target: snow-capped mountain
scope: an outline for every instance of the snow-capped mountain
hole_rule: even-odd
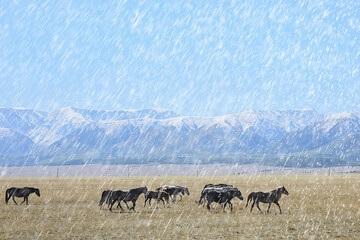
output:
[[[360,113],[351,113],[343,112],[345,113],[336,114],[328,116],[321,120],[313,123],[305,127],[289,133],[286,137],[276,144],[277,146],[273,148],[280,152],[299,152],[312,150],[318,148],[331,142],[337,139],[356,133],[360,132]]]
[[[9,128],[0,128],[0,153],[1,155],[12,154],[21,154],[28,153],[33,149],[34,145],[33,141],[29,138]]]
[[[16,108],[0,108],[0,127],[3,128],[10,128],[20,133],[25,134],[27,133],[39,125],[44,123],[43,122],[44,118],[48,115],[47,114],[46,112],[32,110],[28,109]]]
[[[10,159],[16,155],[16,161],[21,164],[21,158],[35,158],[37,163],[46,164],[50,162],[56,164],[64,161],[75,160],[79,162],[91,159],[98,162],[114,161],[119,164],[128,161],[140,162],[147,161],[161,161],[165,159],[170,159],[174,162],[178,162],[184,159],[200,162],[204,160],[209,161],[214,158],[219,160],[231,158],[231,162],[244,162],[243,159],[266,158],[270,156],[273,160],[280,154],[300,154],[304,151],[308,157],[314,152],[317,156],[329,156],[330,149],[324,150],[325,146],[360,132],[360,113],[343,113],[331,115],[322,115],[313,110],[263,111],[251,111],[214,117],[201,117],[179,116],[174,112],[162,109],[130,110],[113,111],[80,109],[69,107],[56,110],[49,113],[25,109],[0,108],[0,140],[3,145],[0,154],[7,159],[6,164],[11,164]],[[341,143],[336,143],[338,151],[353,151],[355,144],[348,144],[341,148]],[[351,149],[344,149],[347,145]]]
[[[79,131],[90,123],[105,121],[116,121],[126,119],[148,118],[153,119],[159,119],[177,116],[176,114],[170,111],[159,109],[132,110],[122,111],[88,110],[68,107],[66,108],[62,108],[48,114],[43,120],[43,124],[31,130],[28,135],[36,144],[47,146],[74,132]]]

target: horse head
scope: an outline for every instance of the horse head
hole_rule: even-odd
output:
[[[285,187],[284,186],[280,189],[283,194],[289,195],[289,194]]]
[[[148,190],[146,186],[144,188],[143,186],[142,192],[146,195],[148,195]]]
[[[190,195],[190,193],[187,187],[183,187],[183,188],[182,192],[184,196],[184,192],[188,195]]]
[[[238,190],[239,191],[235,191],[234,196],[235,197],[239,198],[240,200],[244,200],[243,199],[241,192]]]
[[[39,189],[35,189],[35,193],[39,198],[40,196],[40,190]]]

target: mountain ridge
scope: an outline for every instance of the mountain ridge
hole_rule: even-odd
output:
[[[341,144],[341,141],[350,142],[346,137],[360,132],[360,113],[352,112],[346,112],[329,115],[321,114],[312,109],[298,110],[259,111],[253,110],[238,113],[212,117],[188,116],[181,116],[172,111],[164,109],[122,110],[93,110],[68,107],[49,112],[36,111],[30,109],[0,108],[0,139],[3,143],[0,161],[0,165],[42,164],[63,164],[84,163],[90,161],[100,163],[112,163],[117,164],[153,162],[180,163],[209,163],[213,162],[236,163],[244,163],[258,162],[269,165],[277,165],[283,163],[284,156],[290,156],[291,160],[285,164],[296,164],[296,158],[305,166],[313,166],[317,164],[358,164],[356,144]],[[332,146],[336,151],[324,150],[326,145]],[[12,143],[11,151],[6,151],[7,142]],[[16,133],[9,137],[6,132]],[[339,141],[334,145],[330,144]]]

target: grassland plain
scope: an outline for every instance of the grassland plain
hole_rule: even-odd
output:
[[[11,200],[7,206],[3,200],[0,204],[0,239],[167,239],[171,238],[182,239],[360,239],[360,174],[352,174],[348,175],[293,175],[225,176],[153,177],[49,178],[0,178],[0,190],[3,195],[9,186],[33,186],[41,189],[41,198],[33,194],[29,199],[30,204],[15,206]],[[250,214],[250,209],[245,207],[245,201],[233,200],[234,212],[223,213],[218,205],[213,204],[211,213],[201,206],[197,206],[195,202],[199,197],[201,190],[206,183],[227,183],[239,187],[245,199],[250,192],[255,190],[268,191],[284,185],[289,192],[289,196],[285,196],[279,201],[284,214],[280,215],[277,207],[273,204],[269,214],[260,214],[256,208]],[[98,204],[102,190],[110,189],[127,189],[140,186],[147,186],[149,190],[164,184],[177,184],[186,186],[190,189],[191,196],[184,196],[182,201],[164,208],[160,204],[158,208],[143,207],[144,201],[144,195],[140,196],[136,205],[137,213],[130,212],[120,213],[117,209],[112,213],[107,210],[100,210]],[[262,209],[266,210],[267,205],[261,204]]]

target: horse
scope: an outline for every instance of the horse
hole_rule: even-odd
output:
[[[169,195],[172,199],[172,202],[175,202],[176,200],[177,195],[181,196],[180,197],[180,201],[182,198],[182,196],[178,194],[186,195],[184,194],[190,195],[190,193],[187,187],[185,187],[177,185],[173,186],[165,185],[155,189],[158,191],[163,191],[169,194]]]
[[[11,187],[6,190],[5,197],[5,201],[7,205],[9,200],[12,197],[13,200],[16,205],[18,205],[16,201],[15,202],[15,197],[23,197],[24,199],[24,201],[19,204],[21,204],[25,202],[26,200],[26,205],[28,205],[28,197],[31,193],[35,193],[39,198],[40,196],[40,191],[38,188],[28,187],[21,188]]]
[[[149,204],[150,207],[151,205],[151,199],[156,199],[157,201],[157,205],[160,201],[160,200],[162,201],[164,206],[165,206],[165,201],[169,203],[169,194],[165,192],[159,191],[148,191],[148,192],[145,197],[144,208],[146,205],[147,200]],[[164,202],[164,198],[165,200]]]
[[[129,191],[117,190],[113,191],[111,195],[111,202],[109,210],[112,211],[112,207],[115,202],[118,201],[118,205],[119,205],[122,211],[124,211],[122,207],[121,206],[120,201],[123,201],[127,206],[129,210],[134,210],[132,211],[136,212],[135,208],[136,204],[136,202],[140,194],[144,193],[145,197],[147,193],[147,187],[138,187],[140,188],[136,188],[128,190]],[[130,209],[127,204],[128,201],[130,201],[134,204],[133,205]]]
[[[189,189],[186,187],[180,186],[178,185],[174,186],[181,189],[181,190],[179,194],[177,195],[180,197],[179,201],[183,200],[182,199],[182,196],[186,195],[184,194],[190,195]],[[174,202],[175,202],[177,194],[176,196],[175,194]]]
[[[232,213],[233,207],[231,200],[235,197],[240,198],[238,199],[243,200],[243,198],[241,193],[237,188],[233,188],[231,189],[230,189],[222,191],[215,191],[217,190],[208,191],[206,195],[207,205],[206,205],[208,210],[210,211],[210,205],[212,202],[216,202],[220,204],[224,204],[223,207],[223,212],[225,212],[226,205],[229,204]]]
[[[207,192],[213,190],[218,191],[216,190],[222,191],[228,189],[233,188],[233,185],[223,184],[206,184],[203,189],[201,193],[201,195],[199,201],[195,201],[198,205],[202,204],[204,199],[205,199]]]
[[[259,206],[259,202],[266,203],[268,203],[267,213],[269,213],[269,210],[272,203],[276,204],[280,210],[280,214],[282,214],[282,211],[278,202],[281,198],[282,194],[289,195],[288,191],[286,190],[284,186],[273,190],[274,191],[263,193],[265,192],[253,192],[248,195],[247,202],[245,207],[247,207],[249,202],[253,201],[250,211],[251,212],[255,204],[261,213],[263,213]]]
[[[126,194],[128,194],[129,191],[119,190],[115,190],[111,191],[110,189],[111,193],[109,194],[108,195],[108,199],[107,201],[109,209],[112,213],[112,207],[116,201],[117,203],[118,201],[118,207],[120,207],[122,212],[123,211],[125,210],[122,207],[120,202],[125,198]],[[125,203],[126,205],[128,209],[130,209],[129,208],[126,202]]]

